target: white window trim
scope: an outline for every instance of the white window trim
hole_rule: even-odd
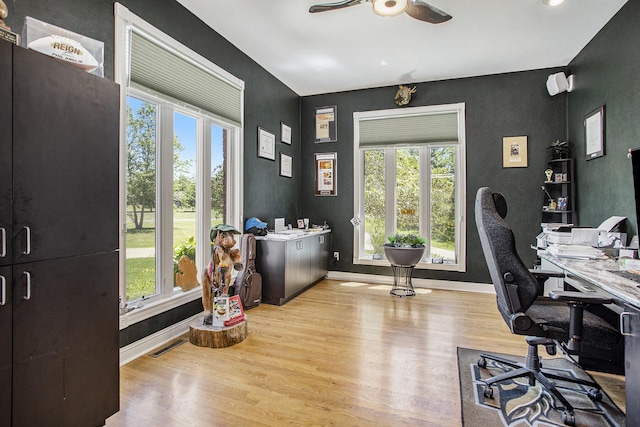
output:
[[[120,156],[126,156],[127,148],[126,126],[127,120],[126,98],[128,94],[141,94],[141,91],[134,92],[129,87],[128,64],[129,60],[127,56],[128,46],[127,36],[129,29],[134,28],[178,53],[185,59],[213,73],[218,77],[240,88],[242,92],[242,119],[240,124],[233,123],[233,130],[230,135],[228,167],[236,173],[227,175],[227,187],[232,197],[227,206],[227,217],[229,223],[238,229],[242,229],[243,219],[243,145],[239,142],[243,141],[244,115],[244,82],[172,38],[129,11],[125,6],[114,2],[115,30],[114,80],[120,86]],[[155,298],[140,308],[120,316],[120,329],[200,298],[202,294],[201,287],[187,292],[164,291],[163,298]],[[126,162],[121,160],[120,165],[120,247],[125,248],[126,216],[126,201],[123,196],[126,192]],[[196,234],[203,241],[209,241],[209,231],[210,217],[205,221],[211,213],[197,216]],[[230,123],[224,118],[214,116],[210,113],[201,112],[212,118],[201,125],[199,131],[205,136],[210,133],[210,127],[212,123],[228,129]],[[120,260],[121,265],[119,282],[120,294],[124,294],[121,290],[126,286],[125,269],[125,251],[121,251]],[[171,118],[158,116],[158,126],[171,127],[162,129],[173,133],[173,118],[171,114]],[[208,262],[209,252],[200,248],[196,254],[197,265],[203,265]],[[198,177],[208,176],[203,182],[208,182],[209,178],[202,162],[210,157],[199,157],[197,168]],[[165,278],[173,276],[173,265],[162,265],[163,272],[157,271],[157,276],[164,274]],[[172,209],[171,200],[160,197],[161,209]],[[163,246],[170,244],[171,236],[164,236],[165,241],[156,243]],[[154,94],[146,92],[146,97],[155,98]],[[171,159],[159,159],[159,162],[170,162]],[[160,223],[164,225],[165,218],[160,217]],[[205,155],[210,147],[204,149],[205,153],[197,153]],[[185,105],[176,100],[175,105]],[[162,285],[163,290],[170,288]]]
[[[360,120],[389,118],[394,116],[431,114],[457,111],[458,123],[458,139],[456,152],[458,168],[456,172],[456,208],[455,213],[457,224],[456,240],[457,264],[437,264],[422,262],[416,265],[416,269],[424,269],[466,272],[466,146],[465,107],[464,103],[451,104],[360,112],[353,112],[354,142],[354,217],[364,219],[364,190],[362,176],[364,157],[359,143],[360,127]],[[353,244],[353,264],[380,266],[389,266],[389,261],[360,258],[360,250],[364,236],[359,230],[360,225],[354,227]],[[385,168],[395,168],[395,163],[385,155]],[[427,200],[423,200],[422,212],[427,212],[429,204]],[[395,189],[390,189],[385,197],[395,197],[392,193]],[[394,218],[386,218],[386,221],[394,221]],[[393,149],[402,147],[396,144]],[[448,143],[438,145],[454,145]],[[421,175],[421,180],[426,177]]]

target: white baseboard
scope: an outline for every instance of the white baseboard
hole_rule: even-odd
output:
[[[200,313],[194,316],[193,316],[137,341],[127,346],[120,348],[120,367],[143,355],[184,334],[189,331],[189,323],[202,314]]]
[[[487,293],[495,293],[495,287],[491,284],[443,280],[412,278],[412,283],[415,288],[422,288],[448,290]],[[327,279],[336,280],[371,283],[375,283],[393,285],[393,276],[377,275],[358,273],[354,273],[338,271],[328,271]]]

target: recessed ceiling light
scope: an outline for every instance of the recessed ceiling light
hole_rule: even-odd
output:
[[[565,1],[563,0],[542,0],[543,2],[543,4],[550,6],[557,6],[563,3]]]

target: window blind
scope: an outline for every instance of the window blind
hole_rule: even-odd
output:
[[[439,114],[429,114],[360,119],[359,124],[359,143],[360,147],[399,145],[407,144],[411,145],[433,143],[458,143],[458,115],[456,111]]]
[[[242,88],[235,85],[203,67],[176,54],[170,50],[152,41],[135,31],[130,31],[130,80],[132,86],[139,85],[182,101],[227,119],[240,126],[242,122]]]

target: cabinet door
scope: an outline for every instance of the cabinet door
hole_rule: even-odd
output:
[[[637,396],[640,395],[640,311],[630,306],[625,306],[627,326],[627,330],[625,330],[625,374],[626,381],[625,385],[626,391],[626,426],[636,426],[640,425],[640,407],[637,403]]]
[[[14,267],[13,348],[13,426],[57,425],[62,426],[88,426],[103,425],[106,418],[118,410],[119,402],[118,295],[118,261],[117,252],[106,253],[21,264]],[[31,283],[27,289],[27,272]]]
[[[12,231],[12,120],[12,44],[2,41],[0,45],[0,100],[2,100],[0,104],[0,265],[9,265],[12,261],[11,241]]]
[[[309,245],[308,240],[304,238],[287,241],[285,270],[285,298],[288,298],[301,290],[305,287],[310,284],[309,279],[309,270],[310,266],[309,251]]]
[[[0,373],[0,427],[7,427],[11,426],[11,402],[12,380],[12,287],[11,266],[0,267]]]
[[[118,149],[119,93],[116,85],[108,80],[92,75],[31,50],[15,48],[13,59],[14,70],[13,75],[13,177],[14,207],[13,212],[14,262],[26,262],[113,250],[118,246]]]

